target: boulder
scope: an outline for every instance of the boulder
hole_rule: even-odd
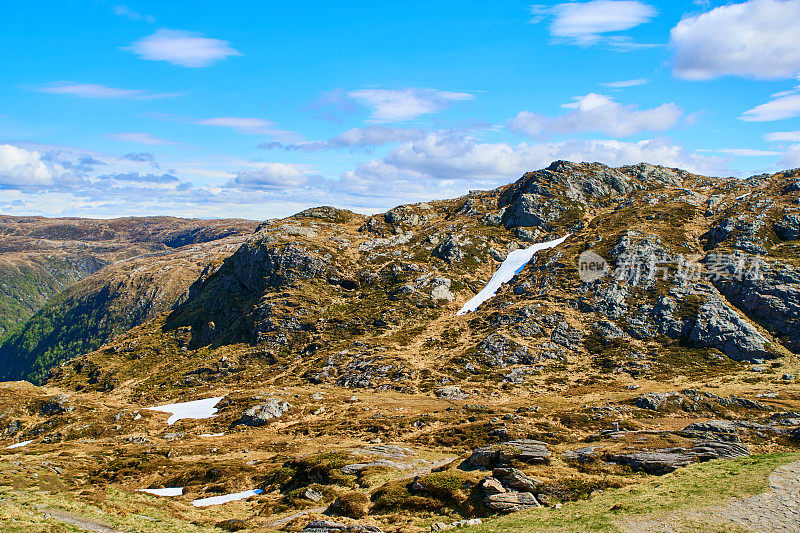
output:
[[[524,492],[536,493],[541,486],[541,481],[530,477],[518,469],[507,467],[501,467],[493,469],[492,475],[499,480],[503,487],[506,487],[517,491]]]
[[[670,392],[642,394],[634,400],[634,404],[639,408],[657,411],[661,410],[669,404],[680,406],[683,402],[683,399],[679,393],[675,391]]]
[[[506,492],[504,493],[491,495],[484,498],[483,502],[489,509],[500,512],[508,513],[533,509],[541,506],[533,494],[526,492]]]
[[[499,480],[493,477],[488,477],[480,481],[479,485],[483,491],[486,496],[505,493],[507,491]]]
[[[734,442],[739,442],[738,428],[735,422],[724,420],[707,420],[709,421],[693,423],[685,427],[682,431],[683,434],[690,437],[701,438],[709,440],[720,440]]]
[[[608,461],[629,466],[635,470],[642,471],[650,474],[661,475],[672,472],[681,467],[697,462],[704,462],[713,459],[743,457],[749,456],[750,452],[747,447],[737,443],[717,441],[697,441],[692,448],[675,448],[616,455],[608,455]]]
[[[268,423],[275,418],[279,418],[291,408],[290,404],[275,399],[271,399],[266,403],[252,407],[245,411],[239,420],[238,424],[254,427],[262,426]]]
[[[461,390],[459,386],[448,386],[437,389],[435,392],[436,397],[439,398],[453,400],[459,400],[465,398],[466,396]]]
[[[438,276],[432,280],[433,288],[431,292],[431,298],[434,300],[443,300],[452,301],[456,298],[450,289],[452,281],[446,277]]]
[[[472,453],[468,461],[471,466],[478,467],[492,467],[500,464],[507,463],[513,460],[531,464],[537,464],[548,463],[551,453],[547,448],[545,444],[539,441],[529,440],[513,440],[501,444],[497,444],[476,449]]]
[[[39,410],[41,415],[48,416],[52,416],[62,414],[68,411],[72,411],[73,407],[68,404],[70,397],[64,394],[61,394],[43,403]]]

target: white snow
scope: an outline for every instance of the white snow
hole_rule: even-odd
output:
[[[200,434],[199,436],[202,438],[208,438],[224,436],[224,433],[213,433],[211,434]]]
[[[215,407],[224,397],[215,397],[206,399],[188,402],[170,404],[146,408],[150,410],[173,413],[167,420],[167,424],[171,425],[180,420],[189,418],[194,419],[203,419],[212,417],[217,411]]]
[[[26,446],[34,442],[33,440],[29,440],[27,441],[19,442],[6,447],[6,449],[13,449]]]
[[[463,315],[469,312],[474,312],[480,305],[494,296],[502,284],[509,281],[524,268],[527,263],[532,260],[537,252],[555,247],[564,242],[570,235],[568,234],[563,237],[555,240],[536,244],[524,249],[520,249],[510,252],[485,287],[471,299],[457,312],[457,316]]]
[[[236,493],[201,499],[195,500],[191,504],[196,507],[201,507],[224,504],[233,501],[242,500],[262,493],[261,488],[252,490]]]
[[[137,489],[137,491],[144,492],[152,495],[170,497],[179,496],[183,495],[183,487],[171,487],[173,488],[150,489]]]

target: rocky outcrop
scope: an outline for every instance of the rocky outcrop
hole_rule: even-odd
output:
[[[781,338],[787,348],[800,354],[800,269],[791,265],[774,262],[762,265],[759,277],[751,273],[747,275],[737,271],[737,263],[723,265],[722,275],[712,281],[715,287],[736,307],[775,336]],[[748,264],[752,264],[753,257],[742,258]]]
[[[245,411],[237,423],[238,424],[254,427],[258,427],[268,424],[276,418],[280,418],[285,413],[290,410],[291,405],[286,402],[282,402],[276,399],[270,399],[267,403],[261,404],[250,408]]]
[[[691,448],[675,448],[615,455],[611,454],[606,457],[608,461],[628,466],[635,470],[655,475],[661,475],[672,472],[680,468],[696,462],[703,462],[713,459],[743,457],[750,455],[748,447],[735,443],[716,441],[699,441]]]
[[[494,511],[505,513],[509,513],[533,509],[542,506],[533,494],[526,492],[508,491],[503,493],[490,495],[483,499],[484,505]]]
[[[508,365],[521,364],[533,364],[538,361],[537,357],[530,353],[528,348],[513,341],[499,334],[492,334],[483,340],[478,347],[478,356],[481,362],[491,367],[504,367]]]
[[[493,468],[499,465],[505,465],[512,461],[518,461],[530,464],[543,464],[549,462],[551,452],[543,442],[532,440],[514,440],[503,443],[475,449],[467,461],[470,466],[477,467],[488,467]]]
[[[466,256],[466,252],[462,248],[471,242],[461,235],[455,235],[451,234],[444,237],[444,238],[433,250],[432,255],[451,263],[459,262],[464,260]]]
[[[229,260],[231,273],[244,289],[257,294],[261,294],[268,288],[275,288],[289,284],[298,279],[307,279],[321,276],[330,266],[327,260],[312,252],[302,245],[292,243],[280,246],[273,246],[271,238],[267,237],[263,239],[245,243]]]
[[[379,527],[372,525],[365,525],[353,524],[349,525],[331,520],[313,520],[306,525],[301,533],[383,533]]]
[[[786,213],[781,219],[780,221],[774,223],[773,227],[776,234],[782,239],[786,241],[800,239],[800,214],[796,213]]]

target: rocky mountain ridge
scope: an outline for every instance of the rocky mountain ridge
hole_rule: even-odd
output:
[[[184,487],[184,500],[160,504],[178,519],[205,525],[239,520],[242,527],[316,531],[415,531],[545,507],[554,513],[598,491],[613,491],[700,463],[796,450],[800,440],[800,391],[796,386],[800,330],[799,263],[800,169],[741,180],[706,177],[648,164],[612,168],[599,164],[558,161],[509,185],[453,199],[401,206],[370,217],[325,206],[260,224],[253,233],[214,252],[208,261],[194,260],[200,248],[184,248],[182,262],[194,261],[176,290],[165,290],[164,264],[143,257],[120,269],[119,280],[139,269],[148,275],[125,285],[99,314],[143,317],[127,323],[104,346],[53,366],[45,389],[6,386],[0,428],[14,442],[29,440],[50,459],[76,441],[88,450],[76,463],[73,484],[92,482],[130,492],[137,488]],[[456,316],[462,305],[480,291],[512,250],[566,236],[563,243],[541,252],[474,312]],[[185,419],[166,427],[163,416],[144,407],[219,397],[213,418]],[[182,501],[256,489],[263,492],[217,513],[184,510]],[[73,323],[81,305],[110,286],[98,283],[62,306],[60,316]],[[158,312],[137,314],[136,310],[158,299]]]

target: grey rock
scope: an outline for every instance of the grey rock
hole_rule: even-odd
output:
[[[698,346],[717,348],[732,359],[739,361],[759,358],[770,359],[778,356],[767,349],[769,341],[752,325],[744,317],[728,307],[720,298],[711,296],[699,309],[699,314],[689,335],[689,340]]]
[[[48,416],[52,416],[62,414],[69,411],[72,411],[74,408],[68,404],[70,397],[66,395],[61,394],[47,401],[42,404],[39,411],[41,415]]]
[[[596,447],[586,447],[573,450],[568,450],[562,453],[562,458],[567,461],[575,461],[581,463],[588,463],[594,461],[594,460],[598,454]]]
[[[462,261],[465,257],[465,253],[461,247],[469,243],[460,236],[453,235],[451,234],[446,236],[442,242],[434,248],[432,255],[451,263]]]
[[[507,467],[502,467],[493,469],[492,475],[499,480],[503,486],[517,491],[534,493],[538,491],[541,486],[541,481],[537,479],[530,477],[518,469]]]
[[[426,209],[422,208],[420,203],[415,210],[415,206],[399,206],[390,210],[384,214],[384,219],[387,224],[396,225],[418,226],[423,225],[436,217],[436,213],[432,210],[429,204]]]
[[[605,340],[611,340],[621,338],[625,336],[624,331],[618,326],[612,322],[606,320],[602,320],[595,323],[594,326]]]
[[[692,437],[707,439],[722,440],[734,442],[739,442],[738,426],[735,422],[726,420],[707,420],[709,421],[693,423],[685,427],[682,431],[683,434]]]
[[[435,395],[439,398],[453,400],[459,400],[465,398],[466,396],[461,390],[459,386],[448,386],[439,388],[435,391]]]
[[[450,279],[441,276],[437,276],[432,281],[433,288],[431,292],[431,298],[434,300],[445,300],[452,301],[456,298],[450,289],[452,283]]]
[[[347,525],[342,523],[337,522],[330,520],[316,520],[309,522],[303,530],[303,533],[336,533],[346,531]]]
[[[283,225],[282,224],[281,228],[287,235],[294,236],[301,236],[309,238],[317,237],[317,232],[313,228],[309,228],[301,226]]]
[[[753,320],[761,325],[776,337],[785,337],[785,346],[796,353],[800,353],[800,269],[787,264],[773,263],[761,269],[761,276],[750,275],[736,276],[732,266],[725,276],[712,279],[712,283],[729,301]],[[754,259],[748,258],[749,263]]]
[[[270,399],[267,403],[255,406],[250,408],[244,412],[238,423],[248,426],[255,427],[262,426],[268,423],[275,418],[279,418],[291,408],[291,404],[274,399]]]
[[[489,496],[497,494],[501,494],[507,492],[506,488],[502,484],[499,480],[493,477],[488,477],[480,481],[479,485],[483,491],[486,496]]]
[[[572,350],[577,350],[579,347],[583,337],[582,333],[569,325],[566,321],[561,321],[552,332],[551,337],[551,341],[554,343]]]
[[[609,461],[629,466],[635,470],[642,471],[650,474],[661,475],[672,472],[681,467],[697,462],[704,462],[712,459],[742,457],[748,456],[750,452],[745,446],[735,443],[716,441],[699,441],[691,449],[679,448],[665,449],[651,452],[647,451],[628,454],[612,455],[607,456]]]
[[[304,498],[314,502],[317,502],[323,499],[324,496],[319,492],[309,487],[303,493]]]
[[[551,454],[544,443],[532,440],[514,440],[503,443],[479,448],[473,451],[468,461],[471,466],[482,467],[495,466],[502,463],[507,463],[514,460],[532,464],[540,464],[549,462]]]
[[[484,498],[483,502],[488,508],[499,512],[508,513],[515,512],[537,508],[541,506],[533,494],[526,492],[508,492],[500,494],[495,494]]]
[[[775,233],[782,239],[787,241],[790,240],[796,240],[800,239],[800,215],[793,213],[786,213],[779,222],[774,223],[774,227]]]
[[[657,411],[661,410],[670,404],[681,406],[683,399],[679,393],[675,391],[670,392],[642,394],[634,400],[634,404],[639,408]]]
[[[495,333],[485,338],[478,346],[479,356],[482,362],[488,366],[493,367],[504,367],[508,365],[521,364],[529,365],[538,362],[539,358],[530,353],[526,347],[515,342],[499,334]]]

